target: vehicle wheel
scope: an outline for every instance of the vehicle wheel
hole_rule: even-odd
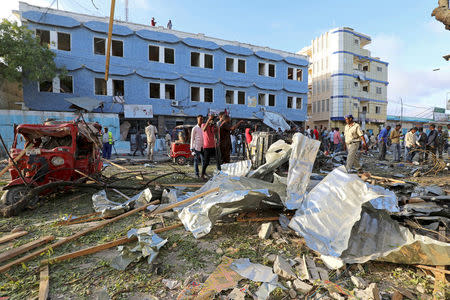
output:
[[[178,165],[184,165],[188,162],[187,161],[186,157],[182,156],[177,156],[175,160]]]
[[[21,185],[17,185],[12,187],[4,192],[0,200],[0,203],[8,206],[14,204],[20,200],[27,194],[27,189],[25,186]]]

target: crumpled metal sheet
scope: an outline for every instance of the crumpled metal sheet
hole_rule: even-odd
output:
[[[199,238],[209,233],[213,225],[218,218],[222,216],[237,212],[257,210],[264,205],[277,206],[281,206],[280,194],[282,197],[285,192],[285,186],[273,184],[260,180],[251,178],[228,176],[223,173],[217,174],[203,186],[194,193],[190,193],[188,196],[193,196],[217,187],[220,188],[219,192],[208,194],[183,208],[178,216],[187,230],[192,232],[195,238]]]
[[[233,261],[231,265],[231,269],[236,272],[241,276],[249,279],[253,281],[259,282],[276,283],[278,280],[278,275],[272,272],[272,268],[259,264],[251,263],[249,258],[241,258]]]
[[[287,182],[287,198],[284,203],[287,208],[292,210],[299,208],[304,197],[305,197],[306,191],[310,178],[315,159],[321,143],[316,140],[308,138],[301,133],[297,133],[293,136],[292,151],[289,160],[289,168]]]
[[[338,268],[345,263],[361,263],[382,257],[385,261],[391,254],[390,262],[398,262],[399,257],[394,253],[410,249],[409,259],[403,259],[402,263],[424,263],[427,255],[421,255],[409,245],[420,245],[422,253],[434,253],[435,257],[429,259],[433,260],[433,264],[450,263],[450,245],[420,236],[414,235],[405,227],[401,226],[390,217],[386,209],[392,207],[392,200],[381,190],[365,184],[358,176],[347,173],[343,165],[333,171],[305,197],[301,207],[297,211],[289,226],[304,237],[308,247],[322,254],[323,261],[331,268]],[[374,199],[378,199],[378,203],[383,209],[375,209],[369,202]],[[412,259],[419,256],[423,259],[419,262]],[[381,201],[386,201],[385,205]]]
[[[124,213],[125,212],[130,210],[135,207],[139,207],[149,203],[152,199],[152,195],[151,190],[147,188],[138,194],[134,196],[125,202],[121,203],[112,201],[108,199],[105,189],[96,193],[92,196],[93,206],[95,212],[101,212],[103,217],[113,217]]]
[[[285,119],[281,114],[274,112],[264,111],[263,123],[270,127],[276,131],[278,131],[278,128],[281,128],[283,132],[291,129],[291,128],[288,124]]]
[[[221,167],[221,171],[226,174],[230,176],[245,176],[250,172],[252,165],[252,164],[251,160],[242,160],[244,161],[239,161],[234,163],[222,164]]]
[[[134,247],[126,246],[118,246],[119,254],[115,257],[113,259],[110,265],[114,268],[118,270],[125,270],[126,268],[131,262],[140,260],[142,257],[146,257],[149,264],[151,264],[157,256],[159,252],[159,249],[167,243],[167,239],[163,239],[151,230],[151,227],[143,227],[145,228],[134,229],[134,228],[128,231],[127,236],[129,238],[135,236],[139,239]]]
[[[291,155],[292,147],[283,140],[278,140],[269,147],[265,155],[266,163],[255,170],[249,172],[247,177],[256,178],[261,178],[265,175],[272,172],[283,164],[289,160],[289,156]]]
[[[398,201],[397,197],[394,192],[391,191],[380,186],[375,185],[371,185],[367,183],[366,184],[369,189],[376,193],[380,195],[380,197],[370,200],[370,202],[374,208],[379,209],[383,209],[388,211],[392,213],[396,213],[400,211],[399,207],[398,206]]]
[[[434,212],[438,212],[443,210],[443,207],[442,207],[438,205],[434,202],[422,202],[418,203],[413,203],[405,204],[402,208],[401,213],[400,211],[399,215],[404,216],[426,216]]]

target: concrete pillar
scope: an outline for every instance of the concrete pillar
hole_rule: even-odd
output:
[[[164,63],[164,47],[159,46],[159,62]]]
[[[167,99],[165,92],[165,83],[161,83],[160,86],[160,98],[163,99]]]
[[[233,72],[238,72],[238,60],[237,58],[233,58]]]
[[[204,95],[204,87],[200,87],[200,102],[205,102]]]
[[[200,53],[200,67],[203,68],[204,68],[205,55],[204,53]]]
[[[268,63],[264,63],[264,76],[268,76],[269,72],[269,70]]]

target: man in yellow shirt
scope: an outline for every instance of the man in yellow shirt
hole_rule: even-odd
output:
[[[393,155],[394,161],[399,162],[400,162],[401,151],[400,144],[401,130],[400,132],[401,126],[400,124],[397,124],[394,130],[392,130],[390,134],[390,138],[392,146]]]
[[[348,153],[346,165],[347,173],[351,170],[354,165],[356,169],[361,169],[359,162],[359,154],[358,150],[361,142],[363,143],[363,148],[367,151],[367,145],[362,131],[359,124],[355,123],[352,115],[346,115],[345,117],[346,125],[344,131],[345,142]]]

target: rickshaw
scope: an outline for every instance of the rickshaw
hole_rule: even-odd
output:
[[[191,132],[194,125],[177,125],[173,130],[171,136],[172,141],[171,144],[171,149],[170,156],[173,160],[174,163],[181,165],[186,165],[187,161],[193,159],[193,156],[190,149],[190,142]]]
[[[101,145],[101,126],[97,123],[89,123],[78,121],[60,122],[53,121],[42,124],[23,124],[14,127],[14,140],[10,152],[12,159],[22,156],[16,163],[17,167],[12,166],[8,169],[12,180],[2,189],[7,191],[2,195],[0,203],[4,205],[12,205],[21,199],[27,192],[29,188],[41,186],[58,181],[74,181],[87,176],[94,176],[101,172],[103,166],[100,153]]]

